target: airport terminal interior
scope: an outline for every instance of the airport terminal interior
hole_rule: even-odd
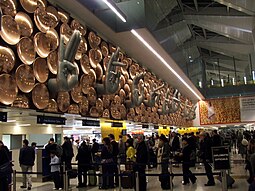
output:
[[[152,191],[157,190],[184,191],[245,191],[255,191],[255,28],[254,24],[255,0],[0,0],[0,187],[0,191],[22,191],[26,190],[43,191],[55,190],[74,191],[120,190]]]

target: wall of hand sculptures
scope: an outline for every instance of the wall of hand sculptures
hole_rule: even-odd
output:
[[[120,51],[116,54],[119,49],[115,46],[101,39],[95,32],[91,31],[74,19],[70,18],[68,14],[62,10],[54,7],[44,0],[31,1],[23,0],[5,0],[0,2],[3,14],[2,19],[0,46],[0,102],[4,105],[10,105],[13,107],[38,109],[47,112],[59,112],[77,114],[84,116],[100,117],[116,119],[125,119],[140,122],[156,123],[161,124],[190,126],[195,116],[195,107],[177,91],[136,63],[129,57]],[[58,51],[60,43],[60,35],[62,35],[64,43],[67,44],[72,35],[74,30],[79,30],[81,37],[74,63],[78,69],[77,74],[79,83],[70,91],[60,91],[56,93],[49,91],[48,82],[53,81],[57,77],[58,69]],[[108,87],[106,82],[113,80],[119,84],[116,93],[112,93],[116,87]],[[115,62],[120,64],[113,65],[109,65],[112,56],[115,51]]]

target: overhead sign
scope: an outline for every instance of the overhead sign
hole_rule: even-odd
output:
[[[65,125],[66,118],[62,117],[58,117],[48,116],[39,115],[38,117],[37,115],[37,123],[40,124],[52,124],[61,125]]]
[[[112,122],[111,127],[123,127],[123,123],[117,122]]]
[[[7,122],[7,112],[0,112],[0,121],[5,122]]]
[[[89,126],[100,127],[100,121],[98,120],[82,120],[82,126]]]
[[[227,146],[222,146],[218,147],[212,147],[212,156],[214,168],[214,170],[229,170],[230,168],[230,162],[229,147]]]
[[[149,127],[149,125],[142,125],[142,128],[148,129]]]
[[[159,129],[159,126],[158,125],[154,125],[154,129]]]

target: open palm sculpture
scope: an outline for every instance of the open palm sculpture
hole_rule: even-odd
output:
[[[149,107],[154,107],[157,101],[156,100],[157,96],[158,98],[159,93],[156,91],[158,91],[164,87],[164,84],[154,89],[153,87],[152,90],[150,93],[149,99],[148,100],[144,100],[145,105]]]
[[[174,113],[178,111],[180,107],[181,103],[180,96],[181,98],[181,96],[180,92],[176,89],[173,96],[172,101],[171,99],[171,104],[169,110],[170,113]]]
[[[97,92],[102,95],[105,94],[113,94],[117,92],[119,87],[120,77],[121,73],[119,71],[118,72],[116,67],[118,66],[122,67],[126,66],[124,63],[116,61],[118,60],[120,48],[118,47],[117,49],[112,55],[108,63],[106,71],[106,75],[105,82],[102,84],[96,84]]]
[[[78,66],[73,63],[74,61],[75,55],[79,46],[81,39],[81,35],[79,31],[75,30],[72,35],[65,48],[64,39],[61,35],[60,40],[59,55],[57,77],[49,80],[48,85],[49,89],[52,93],[56,93],[60,91],[69,91],[73,88],[78,84],[78,75],[79,73]]]
[[[196,107],[198,106],[194,105],[191,105],[193,106],[188,105],[188,100],[186,100],[185,103],[184,108],[182,114],[182,116],[188,120],[194,120],[196,117]]]
[[[144,100],[144,85],[143,83],[139,89],[139,81],[144,78],[145,74],[143,73],[139,73],[141,74],[138,74],[134,77],[132,85],[131,96],[131,100],[127,100],[126,102],[126,106],[129,108],[137,107],[141,105]]]

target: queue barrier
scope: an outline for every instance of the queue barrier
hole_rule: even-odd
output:
[[[87,173],[88,177],[90,175],[101,177],[108,176],[106,177],[113,176],[120,176],[118,177],[127,176],[135,176],[135,183],[134,187],[138,190],[139,190],[139,176],[144,176],[149,177],[149,176],[153,177],[166,176],[170,178],[170,190],[173,191],[173,177],[182,176],[183,176],[183,173],[173,173],[172,170],[173,167],[172,164],[182,164],[178,162],[169,162],[168,165],[169,165],[170,173],[168,174],[154,173],[150,173],[140,174],[136,171],[134,172],[125,173],[121,173],[120,169],[120,165],[123,164],[128,164],[126,163],[115,163],[107,164],[103,163],[83,164],[78,164],[80,165],[88,166],[113,165],[115,166],[118,165],[118,174],[109,174],[97,173],[95,174]],[[66,166],[64,162],[61,164],[54,164],[57,165],[61,165],[63,168],[63,172],[60,173],[63,175],[63,184],[64,188],[63,189],[64,191],[68,191],[69,187],[68,182],[69,181],[68,174],[71,170],[66,170]],[[24,172],[13,170],[13,178],[12,176],[13,182],[13,191],[17,191],[16,180],[17,174],[44,174],[41,172]],[[222,180],[222,189],[223,191],[227,191],[226,183],[227,179],[226,178],[226,171],[222,171],[220,172],[213,172],[213,175],[219,175],[223,177]],[[201,173],[192,173],[196,176],[206,176],[206,175],[205,171]],[[118,187],[119,191],[123,190],[122,189],[121,184],[121,180],[119,177],[119,185]],[[77,172],[79,171],[75,172],[76,176],[80,175],[84,175]],[[134,165],[150,165],[148,164],[139,164],[135,163]],[[71,163],[71,165],[75,165],[77,166],[79,165],[76,163]],[[165,164],[167,163],[156,163],[158,165]],[[197,162],[196,164],[202,164],[198,162]]]

